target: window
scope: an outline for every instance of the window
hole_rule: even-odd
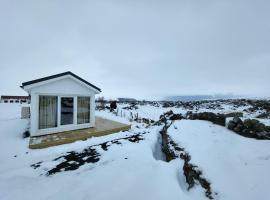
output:
[[[74,105],[74,101],[73,97],[62,97],[61,100],[61,125],[73,124],[73,114],[74,110],[73,105]]]
[[[77,102],[77,123],[79,124],[90,123],[90,97],[78,97]]]
[[[10,103],[13,103],[15,101],[11,100],[10,99]]]
[[[8,103],[8,100],[4,100],[4,103]]]
[[[41,129],[57,127],[57,96],[39,96],[39,129]]]

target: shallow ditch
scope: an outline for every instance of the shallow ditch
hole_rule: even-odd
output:
[[[161,143],[162,145],[162,141],[161,134],[158,134],[157,139],[152,149],[152,153],[154,158],[157,160],[166,161],[166,157],[164,153],[163,154],[161,147],[162,147]]]
[[[195,184],[197,184],[201,186],[205,191],[205,196],[210,199],[214,199],[214,197],[218,194],[212,191],[211,184],[204,176],[201,170],[199,170],[198,166],[195,165],[190,162],[191,161],[191,157],[189,153],[185,151],[185,149],[177,144],[171,139],[167,133],[168,129],[172,125],[174,120],[169,120],[172,113],[166,113],[160,117],[161,120],[164,124],[160,132],[160,137],[161,141],[156,144],[161,146],[160,148],[163,154],[163,157],[165,157],[164,161],[169,162],[172,160],[179,158],[184,161],[183,169],[183,173],[185,177],[186,182],[188,186],[187,190],[189,190],[195,186]]]

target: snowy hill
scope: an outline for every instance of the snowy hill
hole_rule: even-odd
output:
[[[162,150],[160,132],[165,124],[160,123],[147,123],[146,119],[158,122],[162,114],[171,110],[175,113],[184,114],[188,111],[201,112],[206,111],[224,113],[239,111],[243,112],[243,118],[252,118],[264,111],[256,110],[250,112],[251,104],[237,104],[226,102],[206,102],[200,105],[177,105],[167,106],[156,103],[137,104],[135,109],[128,104],[119,104],[117,112],[112,113],[107,110],[95,111],[98,116],[118,121],[132,124],[131,130],[59,146],[38,150],[32,150],[28,149],[29,138],[23,139],[22,134],[28,125],[28,120],[20,119],[20,104],[0,104],[0,144],[1,148],[0,155],[0,199],[6,200],[57,199],[92,199],[96,200],[147,199],[164,200],[207,199],[204,188],[198,183],[189,190],[183,170],[184,161],[178,158],[166,162],[166,156]],[[229,200],[243,199],[247,200],[262,199],[270,199],[270,193],[268,186],[270,182],[270,141],[243,137],[229,130],[225,127],[217,125],[207,121],[182,119],[173,121],[167,132],[168,136],[191,156],[190,162],[198,167],[205,179],[210,182],[214,199]],[[268,124],[270,120],[266,118],[260,121]],[[144,121],[134,121],[135,118],[144,118]]]

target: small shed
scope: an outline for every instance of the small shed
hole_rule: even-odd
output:
[[[62,73],[38,79],[22,83],[21,88],[25,90],[31,97],[31,106],[30,113],[31,125],[30,132],[31,136],[38,136],[80,129],[86,128],[95,127],[95,95],[101,92],[101,89],[69,71]]]

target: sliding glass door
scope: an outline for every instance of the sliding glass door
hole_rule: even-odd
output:
[[[57,96],[39,96],[39,129],[41,129],[57,127]]]
[[[90,97],[78,97],[77,100],[77,123],[80,124],[90,123]]]
[[[54,96],[44,95],[40,95],[39,98],[39,121],[38,128],[40,129],[53,128],[58,127],[63,125],[80,124],[90,124],[90,97],[83,96],[65,97]],[[77,118],[77,123],[75,122]]]
[[[73,124],[74,107],[74,98],[72,97],[61,97],[61,125],[64,125]]]

